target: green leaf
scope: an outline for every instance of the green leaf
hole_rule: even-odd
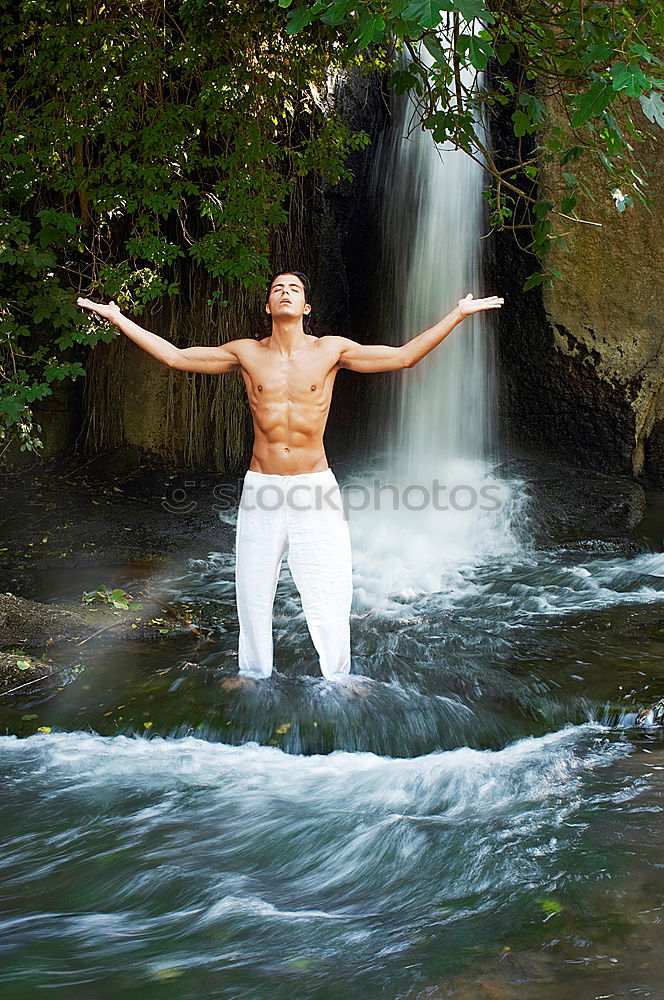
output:
[[[604,62],[610,58],[614,51],[613,45],[604,42],[590,45],[589,44],[582,57],[582,62],[585,68],[594,62]]]
[[[371,16],[366,12],[362,12],[355,32],[352,37],[358,44],[361,50],[365,48],[373,42],[382,39],[385,29],[385,23],[382,17],[378,16]]]
[[[489,12],[481,0],[456,0],[456,3],[451,4],[452,9],[456,8],[468,22],[478,19],[487,24],[491,24],[495,23],[495,18]]]
[[[306,4],[294,9],[289,12],[286,27],[286,32],[293,35],[312,22],[314,15],[312,11]]]
[[[485,69],[489,59],[493,57],[494,51],[490,42],[476,36],[471,36],[468,45],[468,57],[474,68],[480,71]]]
[[[649,63],[661,66],[664,65],[658,57],[644,45],[639,43],[632,43],[630,46],[630,51],[644,59]]]
[[[354,0],[334,0],[334,2],[328,6],[325,13],[320,15],[320,19],[325,23],[333,26],[337,26],[344,23],[355,6]]]
[[[31,662],[23,660],[18,660],[16,663],[17,668],[20,670],[26,670],[31,668]]]
[[[441,0],[410,0],[401,15],[405,20],[417,22],[423,28],[428,29],[432,29],[437,27],[441,20],[443,10],[449,10],[453,9],[449,2],[441,2]]]
[[[637,65],[618,62],[611,67],[612,86],[615,91],[624,91],[630,97],[639,97],[647,89],[651,86],[651,82]]]
[[[527,291],[543,283],[545,279],[545,275],[539,272],[531,275],[526,279],[523,285],[523,290]]]
[[[533,95],[528,93],[522,93],[519,98],[519,102],[527,111],[533,123],[539,123],[544,119],[545,111],[543,104]]]
[[[536,217],[540,221],[544,220],[553,207],[553,202],[543,199],[535,203],[533,207]]]
[[[509,60],[515,50],[514,46],[511,42],[507,41],[501,43],[495,47],[496,54],[498,61],[501,65],[505,65]]]
[[[648,120],[653,123],[657,123],[662,128],[664,128],[664,102],[662,98],[662,94],[654,90],[650,94],[646,95],[645,94],[640,97],[640,102],[643,112]]]
[[[603,80],[597,79],[585,94],[574,98],[572,103],[577,109],[572,119],[572,127],[577,128],[586,123],[589,119],[598,115],[608,106],[613,97],[614,91],[612,86]]]
[[[522,137],[531,130],[532,126],[531,120],[525,113],[518,109],[513,112],[512,117],[514,132],[515,136]]]
[[[414,74],[405,70],[398,70],[393,72],[388,82],[389,88],[394,91],[397,95],[401,95],[410,89],[415,89],[418,94],[422,94],[422,84],[420,79]]]
[[[437,63],[441,65],[447,65],[449,58],[449,53],[445,52],[439,43],[434,37],[427,35],[423,41],[424,46]]]

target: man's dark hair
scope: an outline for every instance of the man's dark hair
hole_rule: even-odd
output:
[[[300,279],[303,285],[304,290],[305,302],[311,304],[311,284],[309,279],[304,273],[294,270],[284,268],[273,273],[269,280],[267,288],[266,303],[267,303],[273,284],[277,277],[284,274],[291,274]],[[314,325],[311,312],[303,316],[303,326],[304,332],[311,335],[315,335]],[[267,323],[271,326],[270,317],[266,314]]]

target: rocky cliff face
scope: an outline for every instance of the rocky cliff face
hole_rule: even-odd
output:
[[[567,239],[569,253],[554,251],[551,262],[564,276],[550,291],[521,292],[521,283],[534,268],[534,260],[521,253],[508,233],[495,236],[495,281],[508,298],[500,316],[501,408],[502,439],[536,454],[543,453],[589,469],[632,476],[651,488],[664,488],[664,302],[661,277],[664,272],[664,248],[661,235],[664,218],[664,143],[651,157],[653,210],[650,214],[639,204],[618,214],[602,177],[587,170],[583,177],[596,199],[578,204],[578,215],[599,225],[569,223]],[[556,179],[549,174],[544,177],[543,193]]]
[[[565,269],[565,279],[544,295],[544,306],[553,335],[555,348],[563,363],[593,371],[597,399],[614,398],[616,407],[605,449],[607,465],[628,461],[624,469],[647,482],[664,484],[664,302],[662,280],[664,273],[664,244],[661,239],[664,222],[664,160],[654,161],[651,190],[656,202],[651,215],[640,204],[619,214],[595,177],[589,179],[597,201],[579,206],[581,216],[599,222],[602,226],[576,225],[569,237],[570,254],[557,254],[560,266]],[[611,443],[624,442],[618,452]]]

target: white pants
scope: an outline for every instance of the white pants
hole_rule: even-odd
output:
[[[237,520],[235,582],[240,631],[238,657],[240,674],[267,678],[273,669],[273,642],[272,627],[273,605],[284,552],[288,549],[288,565],[300,595],[309,631],[318,656],[323,677],[332,678],[350,673],[350,610],[352,598],[352,564],[350,534],[337,481],[330,467],[321,472],[294,475],[263,474],[249,470],[245,475]]]

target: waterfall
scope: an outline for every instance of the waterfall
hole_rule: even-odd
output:
[[[390,374],[374,397],[372,423],[377,430],[380,469],[374,469],[399,498],[399,509],[390,509],[388,491],[384,488],[379,507],[353,512],[355,549],[360,553],[359,589],[370,606],[379,593],[405,595],[454,589],[467,567],[493,556],[507,557],[520,547],[511,528],[518,499],[511,484],[491,476],[497,455],[495,366],[492,342],[492,311],[467,318],[414,368]],[[481,165],[450,144],[435,144],[430,132],[415,124],[415,110],[410,100],[402,97],[396,104],[392,125],[381,138],[374,167],[373,190],[381,215],[383,276],[381,281],[382,319],[379,340],[398,346],[438,322],[470,290],[475,297],[502,293],[502,289],[486,288],[482,275],[482,237],[486,231],[482,192],[486,179]]]
[[[481,165],[450,144],[436,144],[430,132],[413,126],[414,110],[409,100],[403,100],[392,137],[376,167],[382,173],[384,254],[390,262],[392,316],[388,318],[391,343],[400,344],[433,325],[454,307],[459,299],[471,290],[476,297],[498,293],[484,288],[481,272],[481,248],[484,174]],[[412,478],[454,461],[484,459],[495,444],[493,420],[495,409],[490,313],[482,313],[464,320],[426,359],[391,382],[393,422],[389,451],[400,454],[399,465]]]

